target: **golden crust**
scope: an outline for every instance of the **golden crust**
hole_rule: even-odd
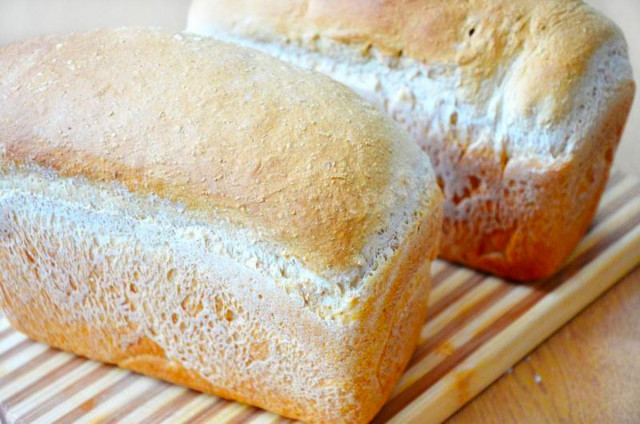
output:
[[[446,196],[442,257],[513,279],[526,280],[547,276],[557,271],[588,227],[597,206],[635,91],[628,64],[624,39],[617,26],[579,0],[474,0],[456,3],[443,0],[387,0],[374,2],[358,0],[263,1],[193,0],[189,16],[189,29],[208,34],[226,36],[264,49],[306,67],[306,54],[311,65],[352,85],[402,123],[429,154]],[[415,104],[426,103],[430,109],[405,110],[390,105],[402,91],[402,71],[408,87],[414,88],[424,81],[433,84],[426,95],[407,89]],[[391,70],[395,79],[382,88],[358,83],[357,77],[383,80]],[[619,70],[611,66],[615,58],[603,54],[605,46],[616,45]],[[438,104],[422,97],[431,95],[442,100],[442,109],[456,111],[445,117]],[[406,60],[390,60],[370,52],[369,48]],[[415,69],[434,78],[415,79]],[[582,134],[576,122],[589,128]],[[318,66],[321,57],[331,64]],[[598,82],[586,81],[597,73]],[[349,66],[358,69],[347,77]],[[438,96],[438,83],[446,95]],[[341,66],[337,72],[331,67],[338,62]],[[588,85],[594,92],[584,96]],[[289,42],[298,50],[288,49]]]
[[[429,266],[436,254],[442,221],[441,196],[425,157],[406,134],[341,85],[258,54],[226,44],[148,30],[110,30],[63,37],[50,37],[2,48],[0,92],[0,306],[14,326],[36,340],[88,357],[312,422],[368,422],[381,407],[411,356],[424,318],[429,287]],[[371,269],[364,268],[348,295],[322,298],[338,304],[353,302],[343,315],[323,316],[309,306],[306,299],[264,270],[242,260],[207,239],[207,224],[189,210],[229,219],[238,231],[255,226],[260,237],[283,243],[300,259],[303,276],[294,282],[305,285],[311,270],[338,272],[362,260],[364,243],[381,230],[394,230],[397,238],[381,248]],[[339,285],[330,278],[322,289],[336,289]]]
[[[428,65],[456,66],[462,73],[462,89],[470,100],[476,97],[481,87],[481,82],[509,64],[519,55],[526,62],[510,88],[518,93],[517,111],[526,116],[547,99],[553,103],[548,113],[551,121],[562,118],[571,108],[571,94],[580,79],[565,76],[582,74],[594,52],[618,31],[609,21],[578,0],[475,0],[453,3],[447,0],[389,0],[372,2],[365,0],[258,1],[254,0],[193,0],[189,15],[190,25],[212,25],[240,36],[268,41],[282,36],[297,41],[308,41],[320,36],[353,45],[372,46],[388,54],[407,56]]]
[[[0,50],[0,116],[0,144],[5,158],[15,162],[34,162],[43,167],[56,169],[63,176],[84,175],[93,180],[120,182],[136,193],[153,194],[186,204],[189,208],[212,212],[264,232],[270,239],[286,242],[291,252],[317,271],[330,267],[345,269],[354,266],[364,245],[385,223],[391,183],[389,168],[392,141],[404,135],[347,89],[323,76],[313,75],[250,50],[179,34],[175,36],[157,31],[127,29],[45,38],[15,44]]]

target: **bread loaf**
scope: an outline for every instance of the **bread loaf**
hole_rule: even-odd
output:
[[[36,340],[88,357],[311,422],[367,422],[379,410],[409,359],[425,315],[431,261],[436,254],[441,223],[441,196],[428,160],[405,132],[345,87],[324,76],[297,68],[255,51],[186,34],[146,29],[120,29],[35,39],[0,48],[0,307],[14,326]]]
[[[465,2],[434,0],[387,0],[374,2],[358,0],[193,0],[187,30],[221,38],[258,49],[305,68],[319,70],[348,85],[403,125],[430,156],[445,197],[445,219],[441,254],[445,258],[515,279],[533,279],[556,272],[591,223],[635,92],[625,42],[618,27],[578,0],[474,0]]]

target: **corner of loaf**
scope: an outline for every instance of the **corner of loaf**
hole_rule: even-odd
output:
[[[499,156],[473,147],[462,151],[456,148],[432,149],[438,175],[444,175],[444,192],[447,199],[442,250],[441,254],[446,258],[514,279],[529,280],[547,277],[557,272],[580,240],[593,220],[635,93],[635,86],[624,37],[615,25],[586,6],[580,4],[553,29],[553,19],[544,21],[550,34],[537,34],[541,46],[531,50],[516,64],[508,82],[505,101],[510,110],[501,116],[502,138],[507,141]],[[531,104],[522,110],[512,102],[518,98]],[[573,34],[576,27],[585,27],[578,38]],[[455,174],[448,171],[455,166]]]
[[[382,406],[412,353],[425,313],[430,264],[438,249],[443,203],[428,159],[403,130],[344,87],[319,74],[303,71],[255,51],[183,33],[124,28],[36,39],[0,48],[0,306],[14,325],[34,339],[74,353],[311,422],[368,422]]]

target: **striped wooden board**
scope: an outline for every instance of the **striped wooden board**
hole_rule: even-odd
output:
[[[640,180],[615,174],[611,179],[592,227],[573,254],[563,271],[555,277],[528,284],[515,284],[440,261],[434,264],[434,286],[430,302],[429,317],[423,329],[419,347],[391,399],[376,418],[375,423],[441,422],[501,375],[510,367],[618,280],[640,263]],[[0,322],[0,404],[5,422],[52,422],[157,423],[161,422],[192,423],[280,423],[288,420],[252,407],[220,399],[74,356],[31,341],[11,328],[3,318]]]

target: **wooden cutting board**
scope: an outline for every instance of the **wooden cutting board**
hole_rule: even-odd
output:
[[[615,173],[611,178],[592,226],[561,272],[554,277],[528,284],[516,284],[440,261],[433,268],[434,282],[427,321],[423,328],[419,346],[390,400],[373,422],[436,423],[444,420],[500,376],[525,355],[633,268],[640,263],[640,180]],[[179,423],[280,423],[288,420],[255,408],[203,394],[61,352],[34,342],[12,329],[5,319],[0,319],[0,406],[7,422],[32,422]]]

